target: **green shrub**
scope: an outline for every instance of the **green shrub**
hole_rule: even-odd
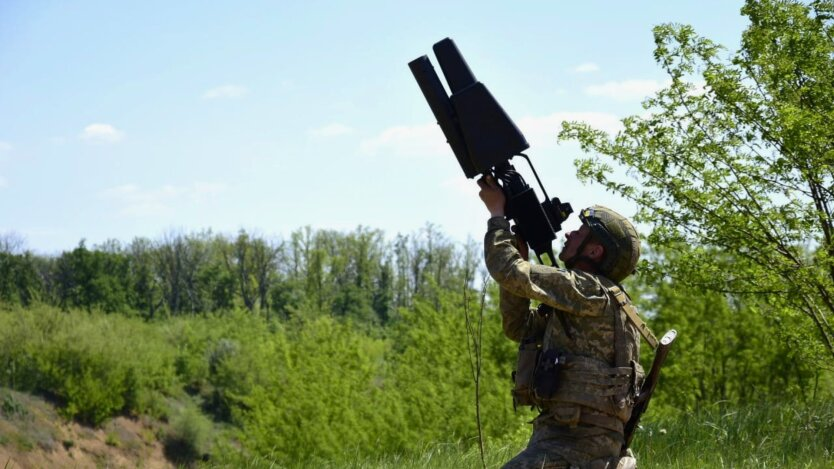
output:
[[[138,319],[98,313],[74,312],[61,312],[53,308],[41,307],[0,312],[0,360],[5,360],[5,374],[0,375],[0,384],[52,398],[61,408],[61,414],[88,424],[99,425],[107,418],[124,412],[138,414],[148,410],[153,392],[166,392],[175,386],[174,350],[164,339],[156,325],[145,323]]]
[[[171,419],[163,442],[165,447],[164,451],[166,456],[173,461],[183,464],[207,457],[211,453],[212,433],[212,422],[200,412],[196,405],[189,403],[175,411]]]
[[[66,406],[62,409],[62,413],[69,418],[74,418],[83,423],[99,426],[107,418],[117,414],[124,407],[123,391],[120,380],[111,373],[93,375],[91,370],[87,369],[79,375],[68,375],[62,384],[62,388],[59,391],[66,402]]]

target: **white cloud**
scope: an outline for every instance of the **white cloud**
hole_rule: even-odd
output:
[[[655,80],[627,80],[623,81],[612,81],[599,85],[590,85],[584,88],[584,92],[588,95],[606,97],[621,101],[637,100],[645,98],[666,86],[666,84]]]
[[[360,151],[364,154],[370,155],[385,154],[391,156],[411,157],[448,156],[451,151],[439,126],[434,123],[410,126],[396,126],[387,129],[375,136],[364,140],[360,143]]]
[[[590,62],[586,62],[574,67],[573,71],[579,73],[586,73],[595,72],[600,70],[599,66],[595,63]]]
[[[127,184],[106,189],[100,193],[100,197],[112,200],[121,206],[119,213],[126,216],[147,216],[173,213],[174,205],[184,203],[199,204],[226,190],[226,185],[222,183],[214,183],[196,182],[188,186],[166,185],[156,189],[144,189],[134,184]]]
[[[85,127],[79,137],[83,140],[94,143],[115,143],[121,141],[124,136],[124,132],[120,131],[110,124],[94,123]]]
[[[338,123],[332,123],[319,128],[309,130],[308,135],[315,137],[333,137],[347,135],[353,133],[354,129],[344,124]]]
[[[203,99],[232,99],[242,97],[249,93],[246,87],[238,85],[223,85],[210,89],[203,94]]]

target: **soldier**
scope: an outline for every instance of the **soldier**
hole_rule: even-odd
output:
[[[639,238],[632,224],[614,211],[598,205],[581,211],[582,228],[566,234],[566,242],[559,256],[567,269],[529,263],[526,244],[512,234],[504,212],[506,199],[501,189],[490,175],[478,180],[481,198],[491,214],[485,239],[485,256],[488,272],[500,285],[500,304],[505,335],[520,344],[513,396],[515,405],[530,405],[540,409],[540,414],[533,422],[533,432],[527,448],[506,464],[504,468],[636,468],[636,461],[632,456],[621,457],[624,441],[623,428],[629,417],[644,375],[639,359],[640,332],[619,306],[628,299],[618,284],[633,272],[639,257]],[[541,303],[537,309],[531,310],[530,299]]]

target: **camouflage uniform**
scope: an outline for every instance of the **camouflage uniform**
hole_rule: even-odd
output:
[[[529,263],[520,256],[507,220],[502,217],[494,217],[489,220],[485,241],[485,259],[490,275],[500,284],[500,304],[505,335],[517,342],[533,337],[540,342],[542,351],[553,350],[568,357],[564,369],[576,368],[569,374],[560,370],[557,390],[550,398],[537,401],[542,413],[533,421],[533,432],[527,448],[506,464],[504,468],[614,468],[623,443],[623,425],[630,417],[634,394],[644,374],[638,363],[640,336],[637,328],[627,321],[608,291],[615,284],[606,278],[579,270],[569,270]],[[624,364],[634,372],[618,377],[616,383],[604,376],[607,370],[624,370]],[[531,299],[553,308],[551,314],[545,316],[530,308]]]

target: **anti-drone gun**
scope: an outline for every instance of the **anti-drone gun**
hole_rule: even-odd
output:
[[[410,62],[409,66],[425,98],[467,178],[483,175],[492,175],[500,184],[507,199],[506,216],[515,222],[516,229],[537,256],[539,262],[543,262],[542,255],[546,253],[552,266],[557,264],[552,249],[552,243],[572,209],[569,203],[562,203],[559,198],[549,198],[529,158],[522,153],[529,145],[525,138],[507,114],[483,84],[476,79],[453,41],[446,37],[434,45],[433,50],[451,92],[451,97],[447,94],[428,57],[424,55]],[[515,155],[526,159],[544,195],[544,202],[540,202],[537,195],[509,162]]]

